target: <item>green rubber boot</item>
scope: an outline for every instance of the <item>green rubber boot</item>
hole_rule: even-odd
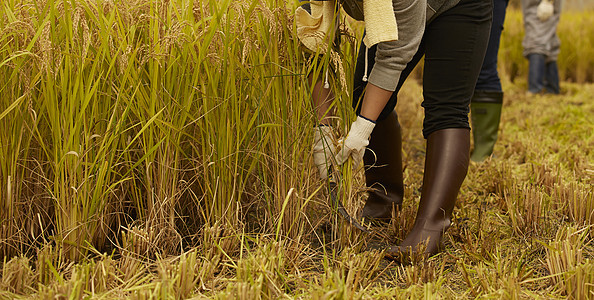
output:
[[[473,162],[480,162],[484,160],[492,154],[495,143],[497,139],[503,100],[503,92],[499,91],[493,91],[475,90],[471,103],[471,112],[472,132],[474,144],[474,148],[470,157]]]

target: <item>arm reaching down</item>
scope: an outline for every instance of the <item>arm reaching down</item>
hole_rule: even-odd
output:
[[[369,143],[369,139],[375,125],[375,122],[386,105],[396,88],[400,79],[401,72],[411,60],[418,49],[425,29],[427,3],[426,0],[400,0],[394,2],[394,11],[398,25],[398,40],[394,41],[380,42],[377,47],[375,63],[370,75],[361,106],[361,112],[357,119],[352,125],[349,132],[336,156],[336,160],[339,165],[345,162],[349,157],[353,158],[356,167],[358,167],[363,156],[365,149]]]

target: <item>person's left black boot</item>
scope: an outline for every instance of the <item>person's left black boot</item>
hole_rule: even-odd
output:
[[[422,192],[415,222],[412,229],[407,236],[399,245],[386,249],[385,258],[405,262],[414,258],[434,255],[443,249],[442,239],[451,222],[451,218],[459,190],[466,176],[469,162],[470,132],[466,127],[439,130],[430,134],[427,140],[426,156]]]
[[[553,94],[559,94],[560,92],[560,88],[558,70],[557,62],[555,61],[550,61],[546,63],[545,68],[545,84],[544,86],[546,93]]]
[[[545,55],[538,53],[532,53],[527,56],[529,62],[528,77],[528,92],[532,94],[536,94],[541,92],[544,87],[545,74],[546,66],[546,59]]]

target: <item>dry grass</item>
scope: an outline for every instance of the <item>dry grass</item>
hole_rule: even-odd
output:
[[[257,299],[494,298],[594,298],[594,195],[593,84],[562,83],[562,95],[526,97],[520,58],[508,53],[512,46],[504,44],[502,69],[510,74],[516,63],[515,80],[504,77],[505,100],[500,137],[493,157],[482,164],[472,164],[460,194],[453,225],[446,235],[446,252],[411,265],[389,264],[373,246],[398,242],[412,225],[422,179],[424,151],[420,85],[411,80],[402,89],[397,109],[403,129],[406,191],[403,209],[389,226],[375,229],[372,235],[364,235],[344,225],[328,208],[324,183],[319,181],[311,161],[311,128],[313,117],[305,75],[311,67],[293,35],[291,12],[294,3],[275,1],[8,1],[0,5],[0,173],[0,299],[6,298]],[[352,213],[362,206],[362,175],[345,167],[341,195]],[[339,99],[349,99],[354,43],[343,45],[344,72],[332,85]],[[339,101],[337,126],[343,133],[353,116],[348,101]],[[591,31],[589,14],[576,15],[576,26]],[[594,58],[588,45],[571,49],[587,60]],[[520,34],[512,10],[505,32]],[[586,63],[583,71],[571,73],[587,82],[592,69]],[[559,61],[563,70],[573,69],[569,59]],[[327,56],[320,66],[333,64]]]

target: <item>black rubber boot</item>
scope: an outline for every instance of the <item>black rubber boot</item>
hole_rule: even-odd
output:
[[[491,91],[475,90],[471,103],[471,113],[472,131],[474,146],[471,156],[471,160],[477,162],[482,161],[491,155],[495,144],[497,140],[499,126],[502,108],[503,96],[503,92],[499,91]]]
[[[370,143],[365,152],[364,156],[366,183],[367,187],[370,188],[368,198],[362,212],[362,217],[368,221],[389,222],[393,214],[394,206],[401,205],[404,193],[402,162],[402,150],[401,131],[396,112],[392,111],[387,118],[377,123],[371,135]]]
[[[544,81],[546,66],[546,59],[545,55],[538,53],[532,53],[527,56],[529,61],[528,78],[528,92],[534,94],[540,93],[544,87]]]
[[[389,248],[386,253],[386,258],[403,262],[415,257],[432,255],[442,251],[442,237],[451,224],[451,217],[459,190],[466,176],[469,162],[470,133],[468,129],[459,128],[441,130],[431,133],[427,140],[427,145],[422,193],[414,226],[401,244]]]

